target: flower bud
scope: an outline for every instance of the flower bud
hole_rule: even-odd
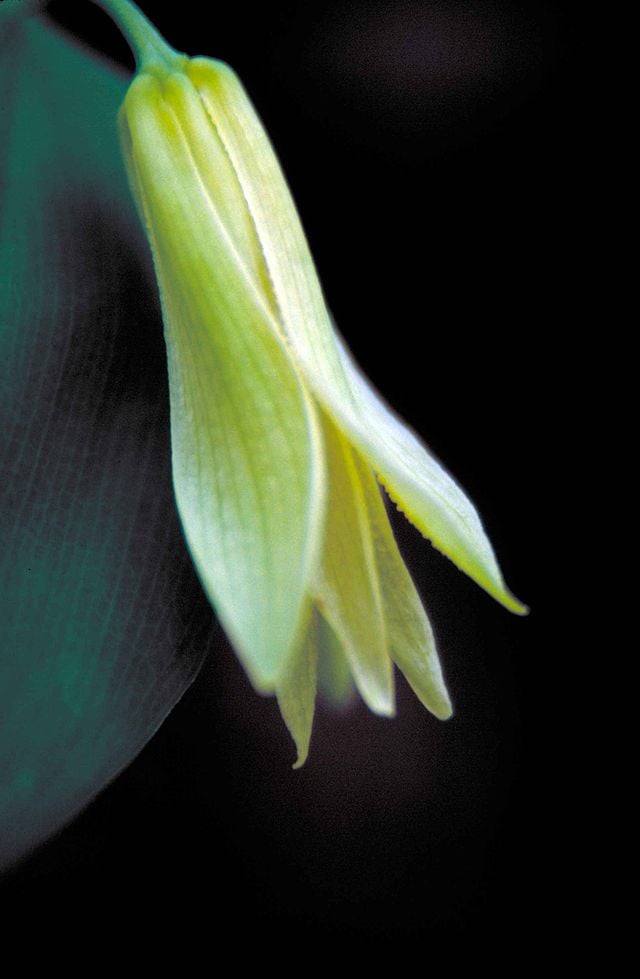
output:
[[[186,538],[204,587],[255,687],[275,694],[298,746],[300,764],[306,755],[312,722],[318,658],[347,666],[359,692],[374,712],[394,713],[393,662],[400,668],[423,703],[440,718],[452,713],[428,619],[394,541],[376,477],[410,520],[445,554],[511,611],[526,611],[507,590],[473,504],[417,437],[392,413],[361,374],[334,330],[295,207],[268,138],[238,79],[227,65],[210,59],[178,57],[152,61],[133,81],[122,109],[122,138],[132,189],[151,244],[161,294],[169,368],[174,488]]]

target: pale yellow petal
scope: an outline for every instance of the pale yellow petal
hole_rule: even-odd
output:
[[[328,478],[327,516],[324,548],[317,581],[311,585],[312,596],[341,643],[355,683],[362,697],[374,712],[390,716],[394,713],[394,694],[392,665],[387,652],[387,640],[383,602],[377,570],[376,559],[365,494],[355,455],[349,443],[328,416],[322,416]]]
[[[385,624],[390,655],[424,706],[440,719],[451,717],[452,709],[444,681],[431,626],[419,595],[396,544],[379,488],[367,464],[362,459],[357,461],[366,498],[367,510],[374,543],[377,571],[383,600]]]
[[[335,334],[294,203],[263,128],[236,75],[224,64],[201,58],[191,61],[188,72],[198,86],[211,117],[237,173],[259,237],[279,311],[278,322],[287,337],[307,381],[326,410],[369,461],[398,505],[427,538],[507,608],[521,614],[528,610],[508,592],[490,544],[473,504],[447,471],[384,402],[361,375]]]
[[[346,656],[338,637],[327,621],[318,612],[318,634],[319,638],[318,647],[318,692],[333,708],[345,708],[355,699],[356,692]]]
[[[297,750],[297,760],[293,767],[300,768],[307,759],[313,723],[316,692],[318,658],[321,626],[318,613],[314,610],[310,617],[305,639],[291,655],[279,679],[276,692],[281,713],[295,743]]]
[[[191,148],[193,114],[197,114],[197,95],[186,93],[181,82],[162,83],[146,74],[133,81],[123,111],[124,145],[133,186],[151,240],[162,299],[169,366],[174,486],[185,534],[202,582],[253,682],[260,690],[273,690],[282,669],[300,636],[308,582],[317,565],[322,538],[324,473],[322,444],[314,409],[280,334],[273,330],[269,305],[256,280],[256,253],[249,248],[250,228],[234,211],[243,204],[233,167],[221,158],[217,190],[202,179],[206,161]],[[219,149],[202,109],[202,131],[196,136],[216,155]],[[183,103],[191,98],[190,114]]]

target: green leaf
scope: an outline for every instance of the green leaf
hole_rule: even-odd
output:
[[[454,480],[401,420],[391,411],[356,368],[334,330],[294,204],[266,134],[236,75],[221,62],[214,76],[208,59],[193,59],[189,69],[192,78],[197,78],[203,97],[240,180],[262,249],[285,332],[306,380],[325,409],[368,460],[404,513],[432,543],[510,610],[521,614],[527,611],[507,590],[491,547],[474,506]],[[382,243],[380,247],[393,247],[393,243]]]
[[[0,172],[0,560],[0,863],[12,862],[66,823],[141,750],[193,679],[210,641],[212,618],[184,547],[171,487],[167,383],[161,321],[146,250],[127,186],[117,138],[116,115],[127,85],[123,78],[40,23],[30,23],[6,33],[0,52],[3,87]]]

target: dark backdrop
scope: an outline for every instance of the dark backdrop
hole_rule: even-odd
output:
[[[360,704],[342,715],[319,707],[309,762],[299,773],[290,769],[295,754],[274,702],[255,695],[221,634],[200,677],[144,752],[77,820],[7,877],[1,892],[14,911],[76,912],[109,903],[112,929],[143,912],[210,933],[218,948],[244,940],[279,957],[299,939],[318,952],[345,936],[361,957],[406,940],[424,949],[442,947],[451,961],[488,943],[497,953],[506,937],[533,951],[548,932],[563,889],[557,706],[549,677],[564,652],[551,626],[553,600],[546,572],[545,512],[553,491],[544,473],[554,434],[546,412],[556,380],[554,349],[569,303],[564,287],[571,169],[570,37],[560,7],[538,0],[312,3],[206,4],[183,0],[173,5],[141,4],[177,49],[224,58],[238,71],[265,121],[293,189],[335,319],[369,376],[456,476],[478,505],[511,589],[534,610],[527,620],[509,616],[398,518],[396,532],[432,617],[456,714],[444,725],[425,713],[399,677],[399,712],[395,721],[377,719]],[[130,66],[127,50],[111,23],[91,5],[55,0],[50,12],[100,50]]]

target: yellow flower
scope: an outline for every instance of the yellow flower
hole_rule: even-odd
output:
[[[217,60],[180,56],[156,41],[132,82],[121,113],[122,141],[132,189],[151,244],[162,302],[169,367],[174,488],[185,535],[203,585],[255,688],[276,695],[298,749],[298,765],[307,756],[314,706],[318,657],[328,657],[336,670],[344,657],[359,693],[374,712],[390,716],[394,711],[393,663],[398,666],[424,705],[442,719],[452,713],[428,619],[394,540],[375,475],[408,518],[433,544],[512,612],[527,611],[508,593],[477,513],[465,494],[410,430],[387,407],[358,370],[333,327],[293,201],[263,127],[233,70]]]

